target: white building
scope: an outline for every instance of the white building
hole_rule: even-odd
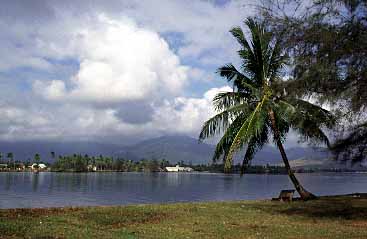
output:
[[[44,169],[48,167],[44,164],[42,163],[38,165],[40,169]]]
[[[39,164],[38,165],[38,169],[46,169],[47,167],[45,164],[41,163]],[[33,163],[30,167],[32,170],[36,168],[37,164],[35,163]]]
[[[93,165],[88,165],[87,167],[88,171],[93,171],[93,172],[97,171],[97,167]]]
[[[168,172],[189,172],[193,171],[193,169],[189,167],[181,167],[178,165],[174,166],[176,167],[165,167],[165,170]]]
[[[7,164],[0,164],[0,171],[7,171],[9,169]]]

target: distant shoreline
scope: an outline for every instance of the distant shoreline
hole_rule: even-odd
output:
[[[237,172],[232,172],[228,173],[213,171],[203,171],[181,172],[164,172],[166,171],[158,172],[151,172],[129,171],[122,171],[107,170],[103,171],[40,171],[37,173],[30,171],[0,171],[0,173],[32,173],[36,174],[43,173],[86,173],[84,174],[91,173],[134,173],[155,174],[184,174],[182,175],[189,174],[211,174],[238,175],[241,173]],[[327,171],[305,171],[301,172],[299,171],[295,171],[295,173],[300,174],[307,174],[328,173],[338,173],[345,174],[350,173],[367,174],[367,171],[352,171],[348,170],[344,171],[329,171],[325,170]],[[271,172],[263,173],[265,172],[249,172],[244,174],[244,175],[249,174],[254,175],[252,174],[261,175],[287,175],[287,173],[279,172],[275,173]]]

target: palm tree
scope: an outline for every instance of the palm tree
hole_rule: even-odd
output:
[[[214,107],[218,114],[205,122],[199,137],[200,141],[215,135],[223,135],[217,145],[213,160],[218,160],[223,156],[226,171],[232,167],[234,153],[246,146],[246,152],[243,159],[241,170],[241,175],[243,174],[253,158],[256,152],[272,139],[278,148],[289,176],[301,198],[305,200],[315,198],[315,196],[304,188],[293,173],[283,146],[288,131],[292,129],[301,134],[306,141],[310,139],[329,144],[328,138],[321,129],[331,127],[335,122],[333,117],[327,110],[295,96],[286,90],[287,81],[282,80],[280,74],[288,59],[283,52],[279,41],[267,30],[263,24],[249,17],[245,22],[251,34],[251,39],[246,39],[241,27],[234,28],[230,31],[242,47],[238,52],[242,62],[241,71],[231,64],[226,65],[218,69],[219,74],[233,84],[234,92],[225,92],[217,94],[213,100]]]
[[[7,153],[7,157],[9,161],[9,165],[12,164],[13,164],[13,167],[15,167],[14,164],[13,160],[14,162],[14,154],[12,152],[8,152],[10,153]]]
[[[34,162],[38,165],[40,161],[41,160],[40,155],[39,153],[36,153],[34,157]]]

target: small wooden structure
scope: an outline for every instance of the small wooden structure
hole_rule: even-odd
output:
[[[292,201],[295,190],[283,190],[280,192],[279,199],[281,201],[288,201],[288,202]]]

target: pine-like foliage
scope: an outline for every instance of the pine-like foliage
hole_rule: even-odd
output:
[[[284,47],[291,53],[293,64],[292,70],[294,81],[289,86],[294,94],[300,95],[317,96],[319,101],[326,102],[334,108],[343,112],[339,115],[343,124],[334,129],[342,138],[337,137],[337,142],[332,148],[338,159],[354,162],[359,162],[367,158],[367,150],[366,139],[367,135],[366,124],[361,122],[367,122],[366,114],[367,110],[367,0],[324,0],[312,1],[290,0],[264,0],[262,15],[274,32],[281,34]]]

